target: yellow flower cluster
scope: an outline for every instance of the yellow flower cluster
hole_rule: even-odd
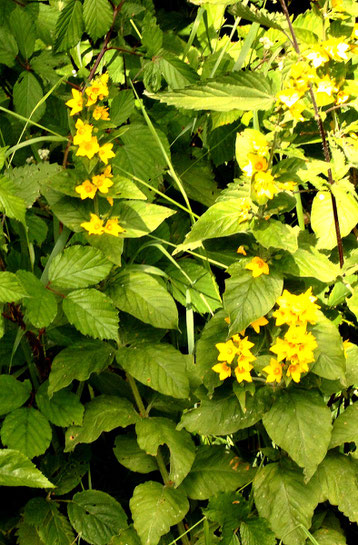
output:
[[[270,349],[277,357],[277,359],[271,359],[270,364],[262,369],[267,375],[266,382],[280,382],[282,377],[282,370],[286,369],[286,375],[298,383],[302,374],[309,371],[308,365],[314,361],[314,351],[317,347],[317,343],[313,334],[307,331],[307,323],[313,324],[316,323],[317,315],[317,311],[320,307],[316,303],[317,298],[313,296],[311,288],[304,293],[295,296],[286,289],[277,301],[279,308],[272,314],[276,319],[276,326],[287,324],[289,327],[283,338],[278,337]]]
[[[250,372],[254,367],[250,363],[257,358],[251,353],[251,349],[254,345],[254,343],[250,342],[247,336],[242,338],[237,334],[224,343],[217,343],[215,347],[219,350],[218,363],[213,366],[212,370],[219,374],[219,379],[224,380],[232,375],[232,371],[233,369],[237,380],[240,384],[243,381],[252,382],[252,378]]]
[[[104,195],[108,194],[110,188],[113,184],[112,178],[113,178],[111,166],[107,163],[116,155],[113,151],[113,144],[108,142],[100,145],[97,136],[93,135],[94,128],[93,124],[88,123],[88,115],[85,121],[78,118],[75,124],[76,130],[73,140],[74,145],[78,147],[76,155],[80,157],[86,157],[91,160],[97,153],[99,159],[107,166],[99,173],[92,175],[91,180],[87,179],[75,187],[75,191],[79,194],[81,200],[88,199],[94,199],[98,192]],[[72,89],[72,98],[66,102],[66,105],[71,108],[70,116],[80,113],[83,109],[84,103],[84,94],[87,95],[87,100],[86,107],[89,108],[88,112],[92,112],[92,116],[95,121],[108,121],[110,120],[108,107],[96,103],[108,97],[109,93],[108,86],[108,74],[106,73],[95,78],[83,93],[76,89]],[[124,230],[118,223],[118,218],[107,219],[106,224],[97,214],[91,213],[90,221],[83,222],[81,225],[89,234],[101,235],[105,233],[118,237]],[[107,197],[108,202],[113,206],[113,197]]]
[[[269,273],[269,266],[264,260],[257,256],[255,256],[245,267],[245,269],[253,271],[252,272],[252,276],[255,278],[260,276],[263,274],[268,275]]]

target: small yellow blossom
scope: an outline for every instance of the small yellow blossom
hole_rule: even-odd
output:
[[[253,198],[260,204],[265,204],[268,199],[272,199],[279,190],[275,182],[274,176],[272,175],[270,169],[266,172],[258,172],[255,174],[254,181],[252,186],[253,194]]]
[[[293,380],[297,383],[299,383],[300,382],[301,374],[303,371],[300,365],[298,364],[290,364],[288,368],[286,373],[289,378],[291,376]]]
[[[332,10],[339,12],[344,12],[345,10],[343,3],[343,0],[331,0],[332,8]]]
[[[246,256],[247,254],[243,245],[240,245],[237,250],[237,254],[240,254]]]
[[[107,197],[107,200],[111,207],[112,205],[113,207],[114,201],[115,200],[111,197]]]
[[[231,367],[226,364],[228,363],[224,362],[223,363],[219,363],[214,365],[211,369],[218,373],[219,373],[219,378],[220,380],[224,380],[229,377],[231,376]]]
[[[257,359],[249,350],[255,345],[247,339],[249,337],[242,338],[238,335],[235,335],[225,343],[217,343],[216,347],[219,351],[218,359],[219,363],[213,366],[212,370],[220,374],[220,380],[223,380],[231,375],[231,369],[236,365],[234,372],[238,382],[242,382],[244,380],[251,382],[252,380],[250,373],[250,371],[253,367],[250,363]]]
[[[252,154],[248,154],[246,160],[241,167],[243,171],[246,175],[250,177],[256,172],[263,171],[267,170],[268,166],[268,162],[267,162],[266,158],[261,156]]]
[[[358,40],[358,23],[355,23],[353,28],[352,35],[351,35],[353,39],[354,39]]]
[[[317,87],[316,88],[316,92],[319,93],[324,93],[328,95],[329,96],[331,96],[338,91],[338,89],[335,84],[335,81],[331,79],[328,75],[325,75],[324,77],[317,80],[316,83]]]
[[[350,342],[349,339],[347,339],[343,341],[343,348],[345,357],[347,358],[347,350],[350,348],[348,347],[354,346],[353,343]]]
[[[70,116],[72,116],[82,111],[83,107],[83,97],[81,91],[74,89],[72,89],[72,94],[73,98],[69,100],[65,103],[67,106],[71,108]]]
[[[104,173],[102,174],[93,176],[92,178],[92,182],[101,193],[108,193],[109,188],[113,185],[113,183],[110,179],[105,177]]]
[[[90,106],[96,103],[98,99],[101,100],[109,94],[107,83],[108,81],[108,74],[106,73],[93,80],[92,84],[88,87],[87,87],[85,91],[88,97],[87,106]]]
[[[100,106],[96,106],[94,110],[92,115],[95,120],[110,120],[109,115],[108,108],[106,107]]]
[[[269,375],[266,378],[266,382],[270,383],[275,381],[278,383],[281,381],[282,377],[283,364],[279,362],[276,359],[272,358],[270,359],[270,363],[269,365],[264,367],[262,370],[263,371]]]
[[[239,220],[239,224],[248,220],[250,216],[251,206],[251,204],[250,199],[246,198],[240,198],[239,201],[238,208]]]
[[[237,349],[232,340],[230,340],[224,343],[218,343],[214,346],[219,350],[218,361],[223,361],[227,362],[231,364],[237,353]]]
[[[292,181],[289,181],[285,182],[277,182],[277,186],[280,190],[287,191],[294,191],[294,190],[296,187],[296,182]]]
[[[250,325],[254,330],[258,335],[260,332],[260,327],[262,327],[268,324],[269,323],[267,319],[264,317],[262,317],[250,323]]]
[[[325,51],[329,56],[332,60],[339,61],[348,60],[348,56],[347,53],[350,48],[349,44],[345,42],[339,38],[332,37],[324,42],[323,41],[322,46]]]
[[[118,237],[120,232],[121,233],[125,231],[125,229],[118,224],[118,219],[116,218],[112,218],[114,219],[108,219],[104,228],[104,233],[105,233]]]
[[[82,227],[87,231],[88,231],[89,235],[93,234],[98,235],[102,235],[104,231],[103,224],[103,220],[102,220],[95,214],[91,213],[90,215],[91,217],[90,221],[81,223],[81,227]]]
[[[98,188],[89,181],[91,180],[85,180],[82,184],[75,187],[76,192],[80,194],[81,200],[83,200],[87,198],[93,199],[96,193],[97,189]]]
[[[257,255],[244,268],[252,271],[252,276],[255,278],[260,276],[263,274],[268,275],[269,273],[269,267],[267,263],[259,257]]]
[[[329,61],[329,57],[327,53],[320,47],[314,47],[316,48],[312,48],[309,52],[305,54],[305,57],[310,61],[311,61],[313,68],[317,68],[321,66]]]
[[[252,382],[252,378],[250,372],[250,370],[254,368],[252,367],[254,366],[250,365],[247,367],[243,367],[237,366],[234,371],[238,383],[240,383],[243,381]]]
[[[276,95],[278,100],[281,102],[288,108],[292,107],[301,97],[303,95],[295,89],[293,88],[291,89],[286,89],[282,91],[281,91]]]
[[[284,336],[284,339],[278,338],[276,339],[276,343],[269,349],[276,354],[279,362],[285,359],[295,365],[299,364],[304,370],[308,370],[307,364],[314,362],[313,352],[317,347],[317,343],[313,334],[306,331],[306,326],[291,326]]]
[[[79,145],[83,142],[91,140],[93,127],[92,125],[85,123],[80,119],[79,118],[76,122],[75,126],[77,130],[76,134],[74,137],[73,142],[75,145]]]
[[[301,95],[307,91],[309,87],[309,83],[315,79],[316,75],[316,70],[310,66],[307,62],[301,61],[296,63],[291,67],[290,74],[290,79],[291,87],[296,89]]]
[[[103,173],[106,178],[113,178],[112,170],[111,169],[111,165],[107,165],[104,170]]]
[[[115,157],[115,155],[113,151],[112,152],[113,144],[111,143],[106,143],[98,149],[98,154],[103,163],[107,164],[108,163],[108,159]]]
[[[342,90],[338,92],[336,96],[336,104],[339,105],[344,103],[348,101],[349,99],[349,95]]]
[[[231,320],[230,322],[230,317],[225,317],[224,320],[227,324],[230,324]]]
[[[292,294],[288,290],[284,290],[283,294],[278,298],[277,303],[280,307],[272,314],[276,319],[276,325],[279,326],[284,324],[293,325],[299,325],[308,323],[315,324],[317,319],[317,311],[320,307],[315,303],[317,299],[312,293],[312,288],[309,288],[306,292],[298,295]]]
[[[79,145],[79,147],[76,153],[77,156],[85,156],[89,158],[90,159],[98,152],[100,148],[98,142],[97,137],[93,136],[90,140],[82,141]]]

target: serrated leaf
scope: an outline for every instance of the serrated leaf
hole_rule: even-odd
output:
[[[310,370],[317,375],[330,380],[335,380],[339,379],[345,383],[345,359],[342,339],[335,324],[320,313],[318,322],[313,326],[311,330],[316,339],[318,346],[314,353],[315,361]]]
[[[17,537],[17,541],[18,545],[44,545],[43,541],[41,540],[39,536],[36,528],[27,523],[23,520],[21,520],[17,527],[16,535]]]
[[[330,452],[317,470],[317,480],[321,487],[321,496],[320,501],[324,501],[328,500],[331,505],[335,505],[352,522],[358,522],[358,490],[357,486],[358,472],[358,461],[349,456],[335,452]]]
[[[327,283],[332,283],[340,273],[339,265],[333,262],[326,256],[313,247],[308,250],[300,247],[295,253],[291,255],[285,254],[280,261],[280,267],[282,271],[291,275],[295,276],[316,278],[319,281]]]
[[[42,163],[37,164],[28,164],[11,169],[6,170],[6,177],[11,179],[11,185],[9,185],[13,190],[14,195],[23,199],[27,208],[31,207],[40,195],[40,184],[45,184],[61,170],[60,166],[56,164]]]
[[[113,537],[109,545],[141,545],[141,542],[138,536],[138,535],[132,525],[130,527],[120,533],[120,535],[118,536]]]
[[[116,340],[118,337],[118,314],[110,299],[103,293],[90,287],[89,289],[77,290],[68,294],[63,302],[63,309],[66,316],[70,323],[76,327],[82,334],[101,339],[112,339]]]
[[[276,539],[274,534],[270,529],[268,524],[266,520],[261,518],[256,519],[248,520],[241,523],[240,528],[240,536],[242,541],[242,545],[276,545]]]
[[[236,17],[240,17],[249,21],[257,23],[261,25],[269,28],[273,28],[277,30],[282,30],[282,26],[276,22],[279,17],[283,19],[282,14],[278,12],[270,13],[263,9],[250,8],[243,3],[244,2],[238,1],[240,2],[231,2],[235,5],[229,11]]]
[[[333,448],[342,444],[352,442],[358,442],[358,404],[354,404],[347,407],[338,417],[334,422],[333,427],[330,445],[329,444],[329,448]]]
[[[113,451],[119,463],[132,471],[146,474],[147,473],[158,470],[158,468],[155,457],[148,454],[138,446],[137,440],[133,437],[118,435],[115,440],[115,443]]]
[[[312,534],[314,539],[317,541],[318,545],[347,545],[346,539],[342,533],[332,528],[321,528]]]
[[[44,286],[40,280],[32,273],[28,271],[18,270],[16,274],[28,295],[24,300],[25,316],[36,328],[40,328],[47,327],[54,319],[57,313],[57,302],[55,296],[48,290]]]
[[[259,421],[272,404],[272,398],[271,393],[265,389],[261,389],[256,392],[254,396],[249,396],[246,401],[245,411],[243,411],[236,396],[232,394],[226,397],[209,400],[203,400],[199,406],[184,413],[178,426],[178,429],[186,428],[190,433],[197,433],[201,435],[229,435],[241,429],[245,429],[252,426]]]
[[[0,63],[6,65],[10,67],[13,66],[16,57],[18,53],[18,48],[17,43],[13,35],[9,33],[8,29],[2,26],[0,28]]]
[[[195,457],[195,446],[189,434],[183,430],[180,431],[176,429],[176,424],[167,418],[157,417],[143,419],[136,424],[137,439],[139,447],[152,456],[156,456],[159,445],[166,444],[170,451],[170,468],[169,479],[174,482],[176,488],[180,484],[190,471]]]
[[[52,261],[49,270],[49,281],[58,288],[67,289],[84,288],[98,283],[106,278],[112,267],[112,263],[107,260],[99,250],[85,246],[75,245],[66,249]]]
[[[118,126],[125,122],[130,116],[133,112],[135,108],[135,104],[133,92],[130,89],[120,90],[110,103],[110,117],[112,122],[117,126]]]
[[[112,537],[128,526],[126,514],[120,504],[111,496],[103,491],[95,490],[85,490],[74,495],[71,502],[68,505],[68,515],[72,525],[82,538],[92,545],[106,545]]]
[[[255,221],[252,232],[257,241],[265,248],[276,248],[283,249],[289,252],[293,253],[298,249],[298,245],[297,238],[298,240],[299,229],[295,228],[276,220],[270,219],[269,221],[261,220]]]
[[[30,58],[34,51],[36,36],[34,22],[29,13],[20,7],[16,7],[12,12],[9,18],[10,28],[12,33],[15,37],[17,43],[21,54],[26,60]]]
[[[110,28],[113,20],[113,12],[108,1],[109,0],[84,0],[83,9],[83,16],[87,33],[89,34],[91,38],[95,41],[106,34]]]
[[[36,488],[53,488],[54,486],[36,467],[24,454],[17,450],[9,449],[0,449],[0,486],[24,486]]]
[[[152,98],[173,106],[180,108],[199,110],[228,111],[235,109],[240,105],[240,110],[264,110],[268,109],[273,105],[274,99],[274,94],[272,90],[268,79],[261,74],[250,72],[237,72],[227,76],[222,76],[216,80],[215,79],[206,81],[180,89],[169,92],[161,92],[156,94],[150,93],[145,93]]]
[[[56,37],[54,44],[54,51],[65,51],[76,45],[79,41],[82,35],[84,25],[83,21],[82,4],[79,0],[67,0],[67,2],[63,9],[60,13],[56,23],[56,29],[55,33]]]
[[[52,436],[52,431],[47,419],[37,410],[32,407],[25,407],[14,410],[6,416],[1,428],[1,439],[3,444],[9,448],[15,448],[31,459],[44,453],[50,445]]]
[[[13,96],[15,111],[19,114],[29,119],[31,113],[43,97],[43,91],[36,77],[30,71],[26,71],[21,73],[13,88]],[[42,103],[36,110],[31,117],[32,121],[36,122],[40,120],[44,113],[46,108],[45,103]]]
[[[78,396],[70,391],[64,390],[57,392],[49,399],[47,392],[48,387],[48,383],[47,381],[41,385],[36,394],[36,402],[38,407],[43,414],[45,414],[49,421],[57,426],[66,427],[72,425],[81,425],[82,423],[84,411],[84,406],[82,405]]]
[[[166,219],[176,213],[175,211],[163,206],[148,203],[141,201],[129,201],[116,203],[113,208],[113,215],[117,215],[120,219],[120,224],[126,231],[122,234],[126,238],[136,238],[141,237],[153,231]]]
[[[272,441],[285,450],[298,465],[304,469],[306,480],[310,479],[325,456],[330,442],[332,426],[331,421],[331,412],[318,392],[292,388],[282,392],[269,411],[263,417],[263,423]]]
[[[302,471],[290,462],[284,462],[278,463],[272,463],[259,470],[255,476],[253,484],[255,504],[261,517],[266,518],[278,539],[282,539],[285,545],[303,545],[306,541],[307,536],[302,529],[301,525],[308,530],[310,528],[313,512],[320,499],[320,491],[314,478],[308,484],[304,484]]]
[[[0,303],[15,302],[27,297],[28,295],[26,291],[14,273],[4,271],[0,271]]]
[[[167,395],[177,398],[187,398],[189,395],[189,382],[186,371],[186,357],[172,346],[168,344],[143,343],[137,348],[120,348],[117,352],[116,358],[118,363],[135,378],[140,382],[153,389]]]
[[[87,240],[92,247],[99,249],[109,261],[119,266],[121,266],[122,257],[124,242],[123,238],[117,237],[105,233],[101,235],[85,235]]]
[[[70,452],[80,443],[93,443],[104,431],[108,432],[118,427],[125,427],[136,422],[139,418],[132,405],[127,399],[104,395],[100,395],[88,403],[85,408],[85,412],[82,426],[73,426],[67,429],[66,434],[66,443],[65,452]]]
[[[231,452],[228,452],[223,446],[202,446],[198,450],[193,466],[189,474],[183,482],[182,486],[191,499],[207,499],[211,496],[220,492],[231,491],[251,481],[256,470],[250,467],[249,463],[245,462],[241,460]]]
[[[164,78],[171,89],[181,89],[190,84],[196,83],[200,79],[196,71],[192,67],[181,60],[177,57],[167,52],[156,61]]]
[[[114,351],[110,345],[101,341],[91,340],[86,340],[74,343],[57,354],[52,363],[49,380],[48,394],[50,398],[55,392],[64,388],[70,384],[74,380],[84,381],[88,379],[92,373],[99,373],[107,367],[113,358]]]
[[[314,232],[318,239],[317,248],[332,249],[337,245],[336,231],[335,228],[331,195],[329,191],[319,191],[315,196],[313,200],[311,214],[311,225]],[[332,191],[335,195],[338,213],[338,220],[342,238],[348,235],[358,222],[358,200],[351,194],[346,192],[344,187],[336,186],[332,187]]]
[[[13,376],[4,374],[0,376],[0,415],[4,415],[15,409],[21,407],[29,397],[31,392],[32,387],[29,379],[22,382],[18,380]]]
[[[252,322],[268,313],[273,307],[282,290],[283,284],[282,278],[276,273],[270,271],[269,275],[264,275],[254,278],[251,271],[243,269],[241,264],[239,263],[230,267],[228,271],[232,276],[226,282],[226,288],[223,299],[224,303],[224,308],[230,319],[230,333],[236,334],[244,329]]]
[[[25,203],[22,199],[15,194],[12,182],[11,180],[4,176],[0,176],[0,211],[10,218],[16,219],[25,225],[25,214],[26,210]]]
[[[182,520],[189,509],[189,503],[183,490],[177,490],[166,487],[156,482],[149,481],[137,486],[130,501],[130,507],[134,522],[134,527],[141,539],[142,545],[156,545],[159,541],[161,536],[166,534],[170,529],[171,526],[178,523]]]
[[[75,538],[73,531],[68,520],[59,510],[58,505],[54,502],[47,502],[44,506],[44,510],[46,509],[47,513],[38,528],[38,533],[43,542],[47,545],[72,545]]]
[[[109,288],[108,293],[117,308],[134,316],[138,319],[155,327],[166,329],[176,329],[178,326],[178,312],[174,300],[168,292],[158,280],[150,275],[139,271],[124,271]]]

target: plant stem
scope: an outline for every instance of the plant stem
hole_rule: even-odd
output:
[[[134,379],[129,373],[126,373],[126,375],[127,379],[132,391],[133,395],[134,398],[139,411],[140,416],[144,417],[148,416],[142,399],[139,392],[138,388]]]
[[[303,209],[300,191],[296,191],[294,195],[296,199],[296,210],[298,222],[298,224],[301,230],[305,230],[304,214]]]
[[[312,85],[313,84],[309,83],[309,91],[314,111],[316,123],[317,123],[322,143],[323,152],[325,161],[330,164],[331,161],[330,152],[322,119],[319,112]],[[343,247],[339,223],[338,213],[336,199],[331,190],[331,197],[336,235],[339,257],[340,266],[342,269],[344,262],[343,251]],[[279,0],[288,24],[292,38],[293,46],[297,54],[300,55],[300,50],[292,23],[290,17],[285,0]],[[328,168],[327,174],[329,183],[332,185],[334,184],[331,168]]]

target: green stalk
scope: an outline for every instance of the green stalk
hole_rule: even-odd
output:
[[[136,403],[139,411],[140,416],[144,417],[148,416],[142,399],[134,378],[128,373],[126,373],[126,376],[134,397]]]
[[[50,129],[49,129],[44,126],[33,121],[32,120],[5,108],[1,106],[0,107],[0,111],[2,111],[20,120],[25,122],[37,127],[49,133],[59,137],[64,138],[63,136]]]
[[[44,270],[40,279],[42,283],[46,286],[48,282],[48,274],[49,268],[53,260],[58,254],[62,252],[66,244],[70,234],[70,230],[63,226],[63,230],[58,238],[56,243],[51,253],[47,262]]]
[[[305,230],[304,214],[303,209],[301,197],[301,195],[298,188],[298,191],[294,193],[296,200],[296,212],[297,214],[298,224],[301,230]]]

